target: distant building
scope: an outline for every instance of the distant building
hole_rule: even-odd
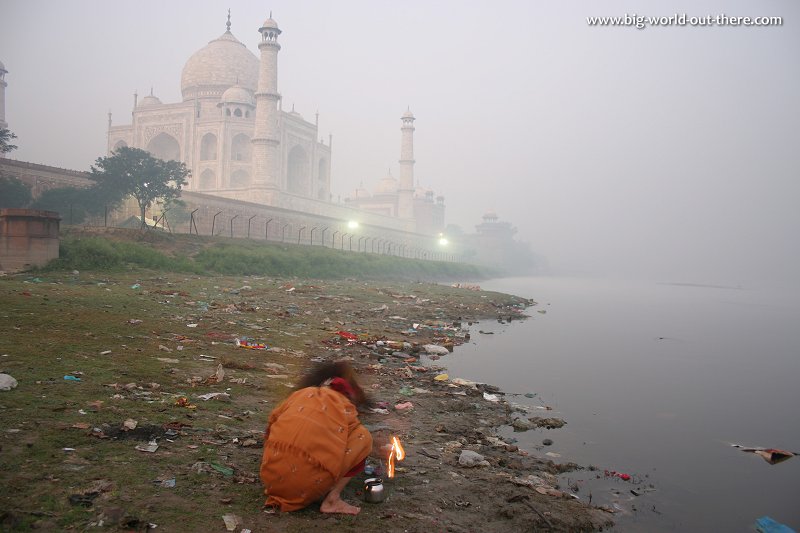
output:
[[[483,222],[475,226],[476,233],[463,236],[462,241],[466,261],[502,268],[509,272],[529,272],[536,267],[537,260],[535,255],[526,243],[519,242],[514,239],[517,230],[510,222],[500,221],[495,211],[488,211],[482,218]]]
[[[229,14],[225,32],[192,55],[185,64],[181,76],[182,103],[164,103],[152,92],[139,100],[135,94],[131,125],[113,125],[109,113],[108,152],[126,146],[145,149],[161,159],[183,161],[192,172],[187,191],[332,217],[338,216],[339,211],[332,209],[331,174],[332,138],[320,140],[318,114],[312,124],[294,110],[283,111],[278,86],[278,53],[282,47],[277,40],[282,32],[271,16],[260,26],[259,58],[232,34]],[[444,198],[440,197],[434,202],[432,196],[415,191],[413,173],[413,146],[414,116],[408,110],[402,117],[402,136],[399,180],[393,184],[382,183],[376,195],[356,196],[345,200],[348,206],[394,219],[386,222],[392,227],[419,233],[434,233],[444,226]]]

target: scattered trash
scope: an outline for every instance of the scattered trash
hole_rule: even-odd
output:
[[[242,348],[260,350],[264,350],[268,349],[268,345],[261,343],[253,343],[246,340],[241,339],[237,338],[235,341],[236,346]]]
[[[110,350],[100,351],[100,355],[107,355],[112,353],[112,351]]]
[[[543,445],[545,446],[549,446],[553,444],[553,441],[550,439],[544,439],[542,442]]]
[[[191,323],[186,325],[188,326],[187,327],[191,328],[195,328],[199,325],[196,323]]]
[[[444,374],[440,374],[434,377],[434,380],[437,381],[446,381],[449,379],[449,375],[445,373]]]
[[[167,488],[175,488],[176,484],[176,479],[174,478],[168,478],[170,479],[158,480],[154,480],[153,483],[159,486]]]
[[[496,403],[499,402],[499,396],[495,394],[491,394],[484,392],[483,393],[483,398],[488,401]]]
[[[129,431],[135,429],[139,423],[135,420],[130,418],[126,420],[125,420],[123,424],[123,431]]]
[[[197,406],[192,404],[191,403],[188,399],[188,398],[181,396],[176,399],[175,405],[179,407],[184,407],[190,409],[196,409]]]
[[[212,462],[207,464],[215,470],[221,473],[227,477],[233,476],[234,470],[231,468],[221,465],[217,463]]]
[[[757,519],[755,524],[757,532],[764,533],[796,533],[795,530],[787,526],[776,521],[769,516],[765,516]]]
[[[450,352],[446,347],[434,344],[427,344],[422,346],[422,348],[426,353],[434,355],[446,355],[450,353]]]
[[[230,394],[223,392],[212,392],[214,393],[209,393],[197,396],[199,400],[200,399],[207,401],[213,399],[230,400]]]
[[[75,376],[71,375],[65,375],[63,378],[64,380],[69,381],[73,381],[80,382],[81,380],[81,379]]]
[[[136,450],[149,453],[153,453],[157,450],[159,446],[156,440],[152,440],[147,444],[142,444],[135,446]]]
[[[0,375],[0,391],[9,391],[14,388],[16,388],[18,384],[17,380],[8,374],[2,373]]]
[[[143,321],[140,319],[130,319],[126,322],[129,324],[134,325],[141,324]]]
[[[236,515],[232,514],[227,514],[222,516],[225,526],[228,531],[233,531],[242,523],[242,519]],[[293,287],[290,291],[294,291]]]
[[[384,304],[380,306],[375,308],[371,308],[370,311],[373,312],[378,312],[385,311],[389,309],[388,305]]]
[[[222,383],[224,379],[225,373],[222,363],[219,363],[215,373],[208,377],[203,381],[205,384]]]
[[[798,452],[792,452],[771,448],[765,448],[747,447],[736,444],[731,444],[732,447],[738,448],[745,452],[753,453],[762,457],[767,462],[772,465],[788,460],[796,455],[800,455]]]
[[[159,361],[172,364],[175,364],[180,362],[180,360],[172,358],[155,358]]]
[[[489,466],[489,462],[485,460],[483,455],[471,450],[462,450],[458,460],[459,465],[466,467]]]
[[[396,405],[395,404],[395,409],[398,410],[404,410],[408,409],[413,408],[413,403],[411,402],[404,402]]]
[[[131,285],[130,289],[138,289],[142,286],[138,283]]]
[[[352,333],[345,331],[339,331],[338,330],[337,335],[349,341],[356,341],[358,340],[358,336]]]
[[[616,477],[624,481],[629,481],[633,478],[629,474],[613,471],[605,470],[603,474],[607,477]]]
[[[159,344],[158,349],[162,351],[170,352],[173,350],[166,346]]]

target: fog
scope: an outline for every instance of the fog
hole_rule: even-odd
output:
[[[332,185],[335,197],[347,195],[362,182],[370,190],[390,169],[398,176],[400,116],[409,106],[416,116],[415,179],[446,197],[447,221],[471,232],[488,209],[519,228],[518,237],[547,258],[553,272],[626,276],[660,281],[751,286],[792,283],[800,269],[799,142],[800,106],[800,5],[794,1],[588,2],[516,2],[232,1],[117,2],[4,0],[0,6],[0,59],[7,68],[6,119],[20,146],[10,157],[83,171],[106,150],[107,112],[112,111],[114,124],[129,124],[134,90],[142,97],[152,91],[165,103],[180,101],[180,71],[191,54],[225,31],[226,9],[231,7],[232,33],[257,55],[258,29],[271,10],[282,30],[278,80],[284,109],[294,108],[310,121],[319,110],[321,133],[333,135]],[[627,13],[649,16],[690,15],[781,16],[782,27],[591,27],[588,16],[623,16]]]

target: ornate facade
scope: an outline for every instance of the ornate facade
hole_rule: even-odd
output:
[[[114,126],[109,115],[108,152],[123,146],[143,148],[161,159],[183,161],[191,171],[188,190],[234,199],[276,205],[289,205],[308,200],[331,202],[330,174],[331,146],[319,138],[318,120],[311,124],[295,111],[283,112],[277,84],[278,37],[282,31],[271,17],[260,28],[259,58],[231,33],[229,17],[226,32],[192,55],[185,64],[181,76],[182,103],[164,103],[152,93],[139,100],[135,94],[131,124]]]
[[[408,110],[401,118],[400,181],[388,186],[382,182],[381,195],[356,194],[341,204],[331,203],[331,138],[326,142],[319,136],[318,115],[312,124],[294,110],[284,112],[278,90],[278,61],[280,28],[270,15],[259,29],[258,57],[231,33],[229,14],[226,32],[192,55],[186,62],[181,75],[182,103],[164,103],[151,92],[140,100],[135,94],[131,125],[113,125],[110,113],[108,121],[108,152],[125,145],[144,149],[161,159],[183,161],[192,172],[187,191],[335,218],[345,216],[376,226],[430,235],[444,228],[444,198],[439,196],[434,204],[432,192],[414,186],[413,134],[415,117]]]

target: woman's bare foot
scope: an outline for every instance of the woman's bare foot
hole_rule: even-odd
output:
[[[337,514],[345,514],[356,515],[360,512],[360,508],[347,503],[339,497],[333,498],[329,496],[322,503],[319,510],[324,513]]]

